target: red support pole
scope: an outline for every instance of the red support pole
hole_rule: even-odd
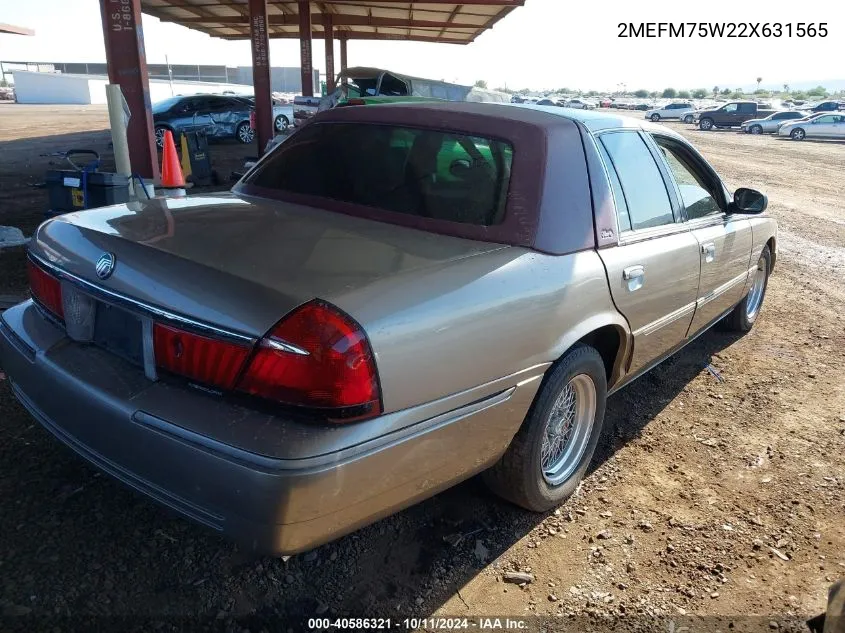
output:
[[[255,123],[258,146],[258,156],[262,155],[267,145],[274,135],[273,114],[271,90],[269,51],[269,35],[267,27],[267,0],[249,0],[250,30],[252,57],[253,79],[255,102]]]
[[[331,94],[335,89],[334,54],[334,44],[333,21],[331,14],[325,14],[324,17],[326,68],[326,80],[327,94]]]
[[[339,35],[340,35],[340,71],[342,72],[346,71],[347,67],[347,31],[341,31]]]
[[[299,12],[299,30],[301,53],[301,74],[302,96],[314,96],[313,73],[312,47],[311,36],[311,24],[310,3],[306,0],[299,0],[298,8]]]
[[[109,80],[113,84],[119,85],[131,113],[127,133],[131,167],[134,173],[157,182],[159,178],[158,166],[142,26],[140,0],[100,0],[102,22]]]

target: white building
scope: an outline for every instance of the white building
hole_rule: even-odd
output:
[[[16,99],[18,103],[35,104],[103,104],[107,103],[105,89],[108,79],[104,76],[20,71],[13,71]],[[171,82],[163,79],[149,79],[150,97],[152,103],[174,96],[198,94],[217,94],[225,92],[248,95],[253,94],[253,88],[249,85],[175,80]]]

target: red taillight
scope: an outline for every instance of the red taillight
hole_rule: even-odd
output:
[[[45,308],[58,317],[64,319],[62,300],[62,293],[60,281],[30,259],[27,259],[27,266],[28,277],[32,296]]]
[[[154,351],[157,366],[168,371],[205,384],[227,390],[232,388],[250,351],[250,348],[201,336],[168,326],[156,323],[153,328]]]
[[[368,342],[360,326],[336,308],[323,302],[314,301],[302,306],[286,317],[260,342],[238,389],[257,396],[295,405],[336,410],[328,414],[334,419],[371,417],[381,412],[378,381],[374,358]]]

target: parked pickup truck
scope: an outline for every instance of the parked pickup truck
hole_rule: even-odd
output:
[[[27,248],[32,298],[0,314],[0,363],[19,402],[49,431],[99,468],[180,513],[244,543],[249,550],[289,554],[304,551],[419,501],[479,472],[500,496],[533,511],[547,512],[575,492],[590,463],[604,423],[606,398],[718,323],[744,333],[757,321],[776,256],[776,223],[764,214],[767,198],[744,187],[731,194],[706,160],[682,136],[659,124],[581,110],[458,102],[414,103],[330,109],[317,115],[261,160],[228,194],[154,199],[59,216],[41,225]],[[5,495],[27,495],[23,481]]]
[[[740,127],[743,122],[753,119],[764,118],[776,112],[776,110],[764,108],[752,101],[732,101],[718,108],[705,110],[696,113],[698,120],[699,129],[706,131],[716,128]]]

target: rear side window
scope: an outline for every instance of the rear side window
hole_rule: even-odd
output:
[[[314,123],[304,128],[284,144],[247,179],[247,183],[263,188],[335,200],[398,213],[467,224],[489,226],[503,223],[513,155],[512,147],[506,142],[439,131],[374,124],[346,123]]]
[[[608,167],[615,168],[625,199],[632,229],[636,230],[656,227],[674,222],[671,204],[664,180],[652,155],[641,136],[636,132],[614,132],[603,134],[599,138],[612,162]]]
[[[619,177],[607,152],[603,144],[598,142],[599,151],[606,166],[610,177],[612,191],[616,207],[619,232],[629,231],[632,229],[630,217]]]

